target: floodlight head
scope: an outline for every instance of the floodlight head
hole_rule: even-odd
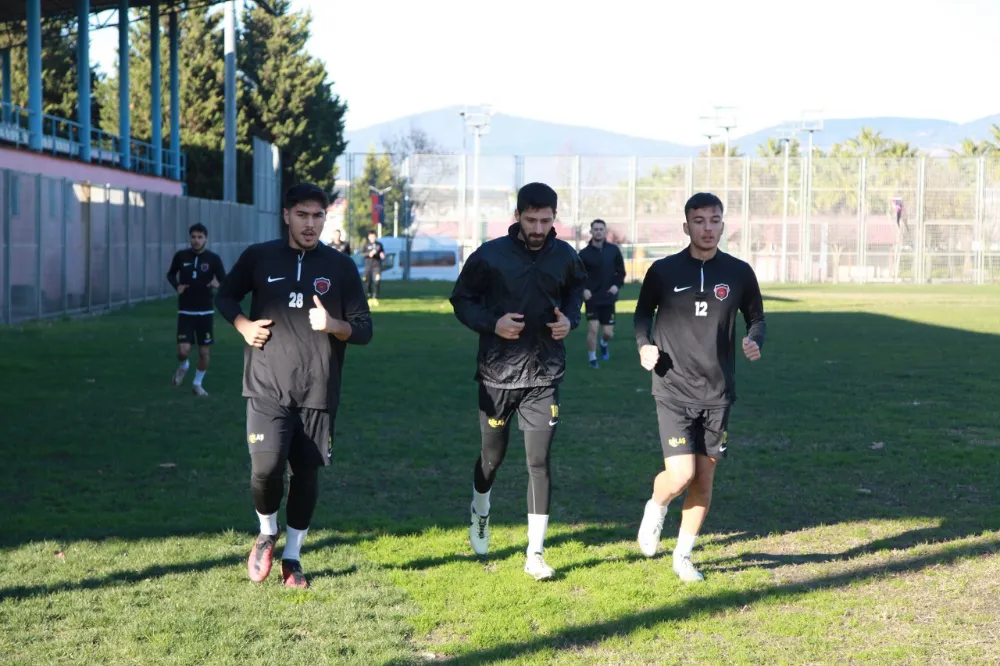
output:
[[[811,132],[822,131],[823,127],[823,109],[807,109],[802,112],[801,130]]]
[[[737,118],[736,120],[737,111],[736,107],[727,107],[717,106],[715,109],[715,122],[717,127],[728,130],[737,127]]]
[[[795,123],[788,122],[781,126],[779,126],[776,133],[780,140],[790,140],[799,133]]]

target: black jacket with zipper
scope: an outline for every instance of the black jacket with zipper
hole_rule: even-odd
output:
[[[659,361],[652,374],[652,394],[668,401],[698,408],[724,407],[736,401],[735,362],[736,349],[735,330],[737,313],[742,312],[748,335],[763,349],[766,333],[766,325],[759,285],[752,267],[748,263],[719,250],[712,259],[702,261],[693,257],[689,248],[655,261],[644,276],[634,315],[637,348],[652,344],[660,350]]]
[[[250,246],[243,252],[218,290],[216,305],[221,315],[231,324],[242,311],[241,302],[248,293],[252,294],[250,312],[246,315],[250,320],[269,319],[271,336],[261,350],[246,344],[244,352],[243,397],[273,400],[281,405],[326,410],[335,415],[340,396],[341,376],[347,344],[368,344],[373,334],[370,312],[356,264],[351,258],[324,244],[308,251],[295,250],[282,239]],[[312,330],[308,311],[315,307],[313,296],[318,295],[322,304],[331,316],[351,324],[352,333],[345,343],[327,333]]]
[[[468,257],[456,282],[450,300],[456,316],[465,326],[479,333],[476,380],[489,387],[501,389],[517,389],[554,386],[562,382],[565,372],[565,346],[563,340],[555,340],[546,324],[556,321],[555,308],[568,318],[573,330],[580,324],[582,296],[586,274],[577,252],[567,243],[556,238],[555,229],[551,230],[540,250],[532,252],[519,237],[520,224],[515,223],[509,229],[507,235],[484,243]],[[524,326],[517,340],[506,340],[495,333],[496,322],[507,313],[522,313]]]
[[[618,294],[613,294],[608,291],[612,286],[616,286],[619,290],[623,287],[626,275],[624,260],[618,246],[606,241],[598,248],[590,242],[579,254],[587,274],[586,288],[592,293],[588,303],[595,306],[611,305],[618,300]]]

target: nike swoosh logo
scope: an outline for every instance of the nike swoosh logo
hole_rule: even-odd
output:
[[[269,283],[278,281],[283,280],[286,278],[284,277],[271,278],[269,275],[268,280]]]
[[[558,422],[558,420],[550,420],[549,423],[550,426],[555,426]]]
[[[683,291],[691,288],[691,286],[686,286],[688,287],[674,287],[674,292],[681,292]]]

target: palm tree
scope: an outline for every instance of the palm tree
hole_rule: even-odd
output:
[[[784,142],[773,137],[769,137],[766,142],[758,145],[757,150],[759,156],[767,158],[780,157],[784,157]],[[793,139],[789,141],[789,156],[795,158],[801,157],[801,145],[799,139]]]

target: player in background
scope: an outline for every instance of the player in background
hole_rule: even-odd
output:
[[[246,430],[251,462],[251,491],[261,530],[247,559],[250,580],[262,582],[270,573],[274,548],[278,537],[278,513],[284,493],[285,467],[290,467],[286,513],[286,541],[282,555],[282,579],[288,587],[309,587],[300,563],[301,550],[318,500],[318,469],[329,465],[347,344],[367,344],[372,338],[372,321],[354,260],[319,242],[328,203],[327,194],[313,184],[297,184],[284,194],[283,215],[289,238],[252,245],[244,251],[219,289],[216,301],[219,311],[244,337],[243,396],[247,398]],[[242,313],[241,302],[249,292],[252,296],[249,315]]]
[[[673,554],[673,570],[686,582],[702,581],[702,575],[692,564],[691,553],[710,506],[716,463],[727,456],[729,414],[735,398],[735,328],[737,313],[741,311],[748,331],[741,344],[744,355],[751,361],[760,359],[766,331],[761,292],[754,272],[749,264],[717,249],[724,230],[723,203],[711,193],[697,193],[686,202],[683,230],[691,239],[688,248],[654,262],[644,277],[634,315],[636,337],[642,368],[652,372],[652,391],[655,401],[665,468],[655,479],[652,496],[646,505],[638,534],[639,550],[649,558],[656,554],[669,502],[686,490],[677,542]]]
[[[349,241],[342,239],[342,233],[340,229],[334,230],[334,235],[330,246],[343,254],[350,256],[352,252]]]
[[[557,209],[557,193],[544,183],[530,183],[519,189],[513,223],[505,236],[486,242],[467,258],[450,298],[457,319],[480,336],[476,374],[482,449],[474,465],[470,539],[475,554],[486,555],[489,543],[490,491],[509,445],[510,422],[516,412],[524,437],[529,478],[527,493],[528,541],[524,571],[538,580],[551,578],[555,573],[542,557],[551,496],[550,451],[559,417],[559,387],[565,375],[565,338],[579,323],[585,273],[578,254],[568,243],[557,239],[553,226]]]
[[[362,254],[365,259],[365,273],[366,293],[372,305],[377,306],[380,291],[381,277],[383,262],[386,256],[383,245],[377,239],[377,234],[375,230],[370,230],[367,236],[367,241],[362,247]]]
[[[609,343],[614,336],[615,306],[619,292],[624,283],[626,275],[624,260],[618,246],[606,241],[607,227],[603,220],[597,219],[591,223],[591,242],[579,253],[587,274],[587,283],[583,294],[588,322],[587,340],[589,364],[594,369],[598,369],[597,352],[598,342],[600,342],[602,360],[609,360]]]
[[[172,380],[174,387],[181,384],[189,368],[189,357],[192,344],[198,344],[198,362],[193,384],[193,393],[203,397],[209,396],[203,387],[203,381],[210,362],[210,347],[213,342],[214,311],[213,306],[213,289],[217,288],[226,275],[222,258],[206,248],[208,233],[204,225],[197,223],[189,227],[189,240],[190,248],[178,251],[173,257],[165,278],[178,293],[177,341],[177,355],[179,363]]]

